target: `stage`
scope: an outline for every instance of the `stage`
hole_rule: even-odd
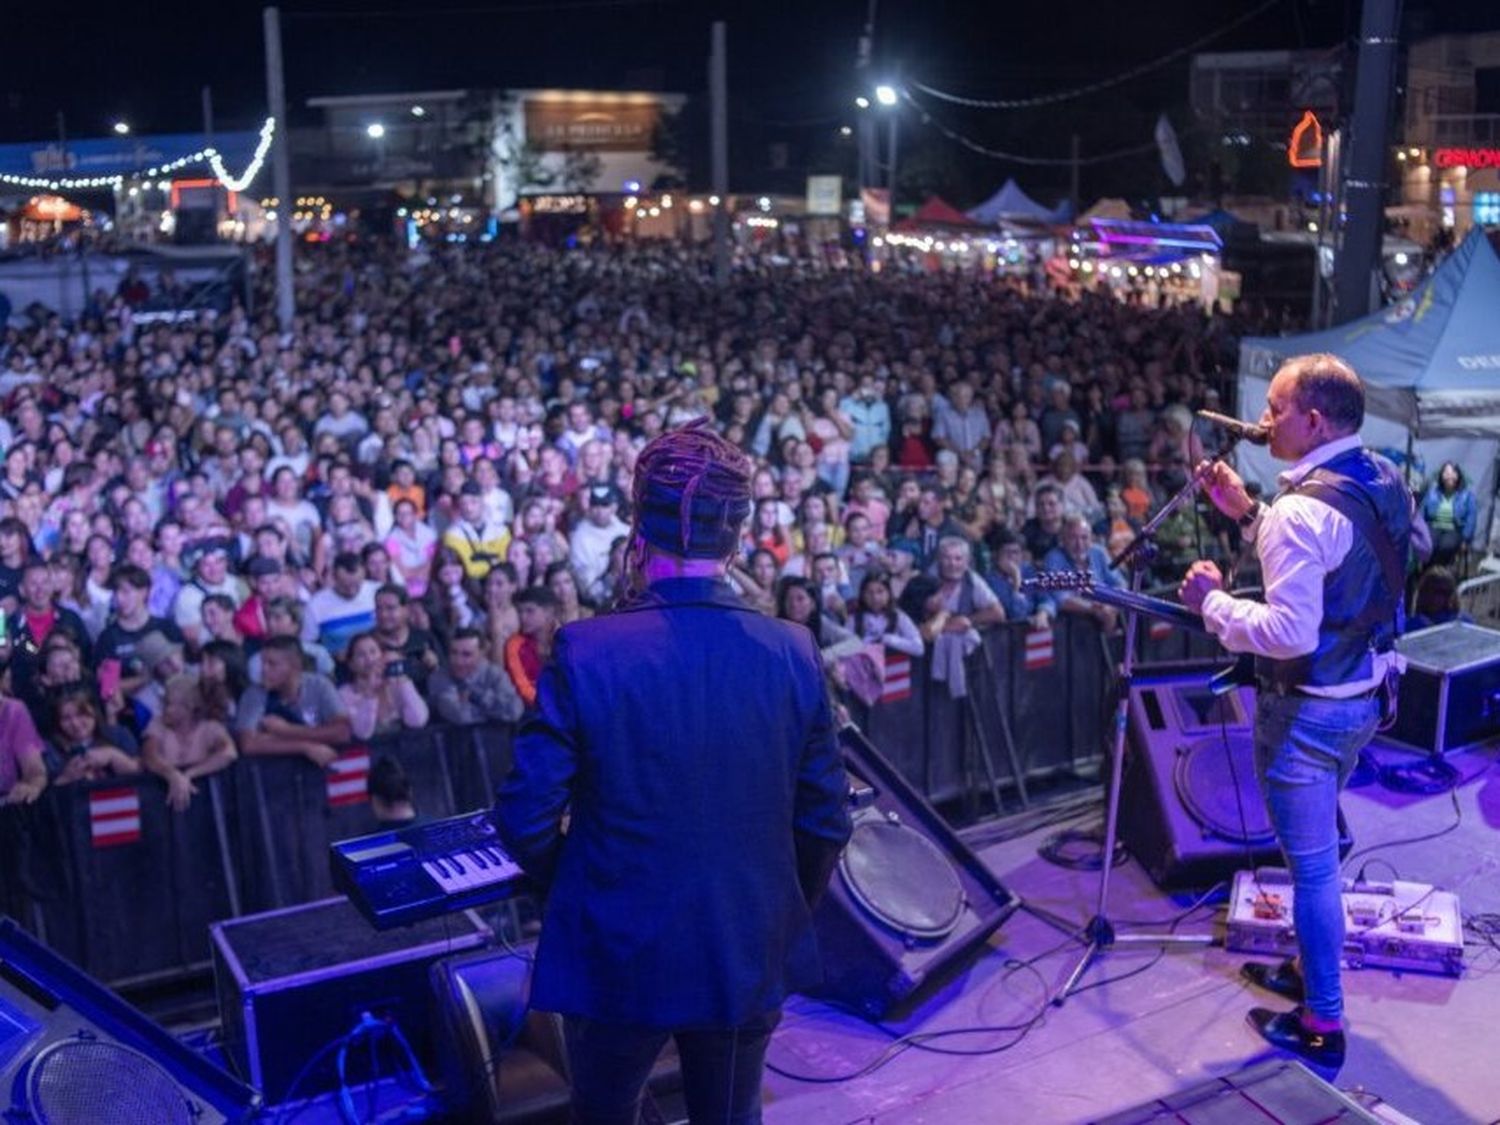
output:
[[[779,1071],[826,1079],[857,1072],[887,1052],[896,1036],[978,1026],[1015,1028],[928,1041],[944,1050],[973,1052],[1014,1044],[995,1053],[956,1055],[909,1049],[864,1076],[814,1085],[771,1071],[766,1078],[766,1121],[811,1125],[862,1122],[1087,1122],[1245,1066],[1272,1054],[1244,1020],[1248,1007],[1286,1005],[1241,983],[1237,969],[1245,957],[1222,948],[1224,911],[1205,907],[1182,920],[1178,932],[1215,932],[1221,943],[1205,948],[1130,947],[1108,954],[1084,979],[1090,988],[1056,1008],[1045,1003],[1076,962],[1079,945],[1026,909],[1009,918],[991,942],[991,950],[904,1022],[882,1030],[817,1002],[793,1000],[768,1058]],[[1470,932],[1462,978],[1367,969],[1345,973],[1349,1058],[1334,1084],[1385,1103],[1423,1125],[1500,1121],[1500,1068],[1495,1061],[1495,1013],[1500,1010],[1500,953]],[[1355,857],[1346,874],[1367,865],[1370,876],[1399,876],[1457,891],[1466,917],[1500,910],[1500,775],[1493,748],[1450,756],[1464,778],[1457,792],[1458,826],[1437,838]],[[1082,924],[1094,910],[1098,875],[1058,867],[1037,856],[1037,846],[1056,826],[981,848],[986,864],[1030,906]],[[1456,822],[1452,795],[1409,796],[1376,784],[1348,791],[1342,803],[1359,851],[1380,842],[1441,832]],[[1110,915],[1124,929],[1124,919],[1170,921],[1193,901],[1163,895],[1135,863],[1125,863],[1113,876]],[[1412,761],[1410,753],[1376,748],[1381,762]],[[966,834],[977,844],[996,829],[991,823]],[[1068,823],[1087,826],[1098,814]]]

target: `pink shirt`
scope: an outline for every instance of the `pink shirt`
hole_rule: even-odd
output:
[[[0,795],[7,794],[20,778],[22,759],[30,755],[40,755],[42,751],[42,742],[24,705],[14,699],[0,699]]]

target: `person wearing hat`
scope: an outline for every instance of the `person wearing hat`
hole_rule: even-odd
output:
[[[642,449],[634,477],[628,571],[634,596],[619,611],[562,626],[540,679],[536,704],[515,740],[514,766],[497,799],[496,820],[504,842],[528,874],[549,890],[530,999],[534,1008],[563,1014],[574,1119],[596,1123],[635,1122],[645,1077],[669,1037],[679,1046],[687,1110],[694,1121],[758,1121],[763,1057],[786,994],[821,979],[811,913],[849,836],[847,786],[816,642],[805,627],[758,614],[735,594],[724,578],[751,505],[751,460],[701,421],[664,434]]]
[[[616,539],[629,535],[629,527],[618,516],[620,497],[618,490],[611,484],[594,484],[585,490],[583,499],[585,504],[584,518],[574,527],[570,539],[569,561],[579,589],[584,598],[595,604],[601,604],[608,597],[601,588],[601,581],[608,571],[611,547]]]
[[[194,651],[204,639],[202,624],[202,604],[207,596],[215,593],[228,596],[238,608],[246,594],[245,584],[230,572],[228,543],[223,540],[213,540],[202,546],[196,553],[191,568],[192,577],[178,592],[173,611],[173,619],[181,635]]]
[[[464,566],[466,577],[481,582],[494,564],[504,560],[510,544],[511,534],[507,527],[491,525],[485,518],[483,490],[478,481],[466,480],[460,488],[458,499],[458,517],[445,532],[442,542],[458,555]]]

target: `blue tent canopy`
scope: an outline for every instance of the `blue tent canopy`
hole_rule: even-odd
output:
[[[1500,437],[1500,258],[1478,227],[1427,278],[1399,303],[1334,329],[1291,337],[1259,337],[1242,340],[1241,372],[1267,379],[1285,357],[1313,352],[1331,352],[1347,360],[1366,382],[1368,412],[1406,425],[1415,437],[1446,436]]]
[[[993,225],[1006,220],[1016,221],[1053,222],[1055,212],[1029,197],[1013,179],[1007,179],[1002,187],[987,200],[966,212],[970,219],[986,225]]]

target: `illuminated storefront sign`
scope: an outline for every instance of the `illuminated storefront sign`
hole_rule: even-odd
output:
[[[1433,165],[1440,169],[1464,166],[1470,168],[1500,168],[1500,149],[1490,148],[1438,148],[1433,155]]]
[[[662,117],[662,102],[650,96],[626,96],[602,94],[534,96],[524,103],[526,141],[541,151],[587,150],[591,151],[646,152],[650,150],[653,135]]]

